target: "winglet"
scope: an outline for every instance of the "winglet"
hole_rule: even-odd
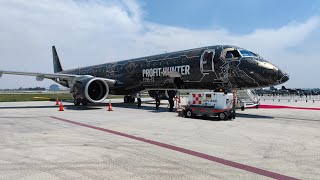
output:
[[[52,46],[52,50],[53,60],[54,73],[60,72],[63,71],[62,67],[60,63],[59,57],[56,50],[55,46]]]

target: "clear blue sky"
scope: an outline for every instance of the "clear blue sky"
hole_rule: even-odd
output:
[[[306,1],[300,0],[246,0],[228,1],[216,0],[196,0],[192,1],[178,0],[144,1],[140,0],[146,14],[145,16],[147,20],[161,24],[186,27],[186,28],[203,29],[214,27],[215,28],[224,28],[231,29],[233,33],[249,33],[256,29],[278,27],[293,21],[303,21],[311,16],[320,15],[320,0],[310,0]]]

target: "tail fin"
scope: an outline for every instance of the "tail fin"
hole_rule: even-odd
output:
[[[62,67],[60,63],[60,62],[55,46],[52,46],[52,50],[53,60],[54,73],[55,73],[63,71]]]

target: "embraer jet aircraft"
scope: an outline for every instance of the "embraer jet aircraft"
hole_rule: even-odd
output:
[[[245,49],[229,45],[217,45],[180,51],[145,57],[121,61],[68,70],[63,70],[57,53],[54,45],[52,48],[54,73],[38,73],[7,71],[0,71],[0,77],[4,74],[10,74],[31,76],[35,76],[39,82],[45,78],[50,79],[66,87],[70,87],[70,92],[73,96],[75,105],[91,103],[99,103],[105,100],[109,94],[121,95],[125,95],[124,101],[128,102],[132,101],[134,95],[141,91],[148,90],[150,95],[155,91],[159,91],[163,94],[167,94],[167,90],[192,89],[206,89],[213,90],[222,89],[226,90],[267,87],[277,85],[285,82],[290,78],[287,74],[274,65],[265,60],[257,54]]]

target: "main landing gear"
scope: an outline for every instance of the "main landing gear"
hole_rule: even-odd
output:
[[[135,97],[126,95],[125,97],[124,95],[124,103],[134,103],[135,101]]]
[[[131,96],[127,95],[125,96],[124,97],[124,103],[134,103],[135,101],[135,97],[130,95]],[[141,97],[140,93],[138,93],[136,94],[137,102],[137,106],[140,107],[141,107],[142,102],[141,101]]]
[[[89,103],[85,102],[81,99],[74,99],[74,104],[75,106],[79,106],[81,103],[83,106],[87,106],[88,104]]]

